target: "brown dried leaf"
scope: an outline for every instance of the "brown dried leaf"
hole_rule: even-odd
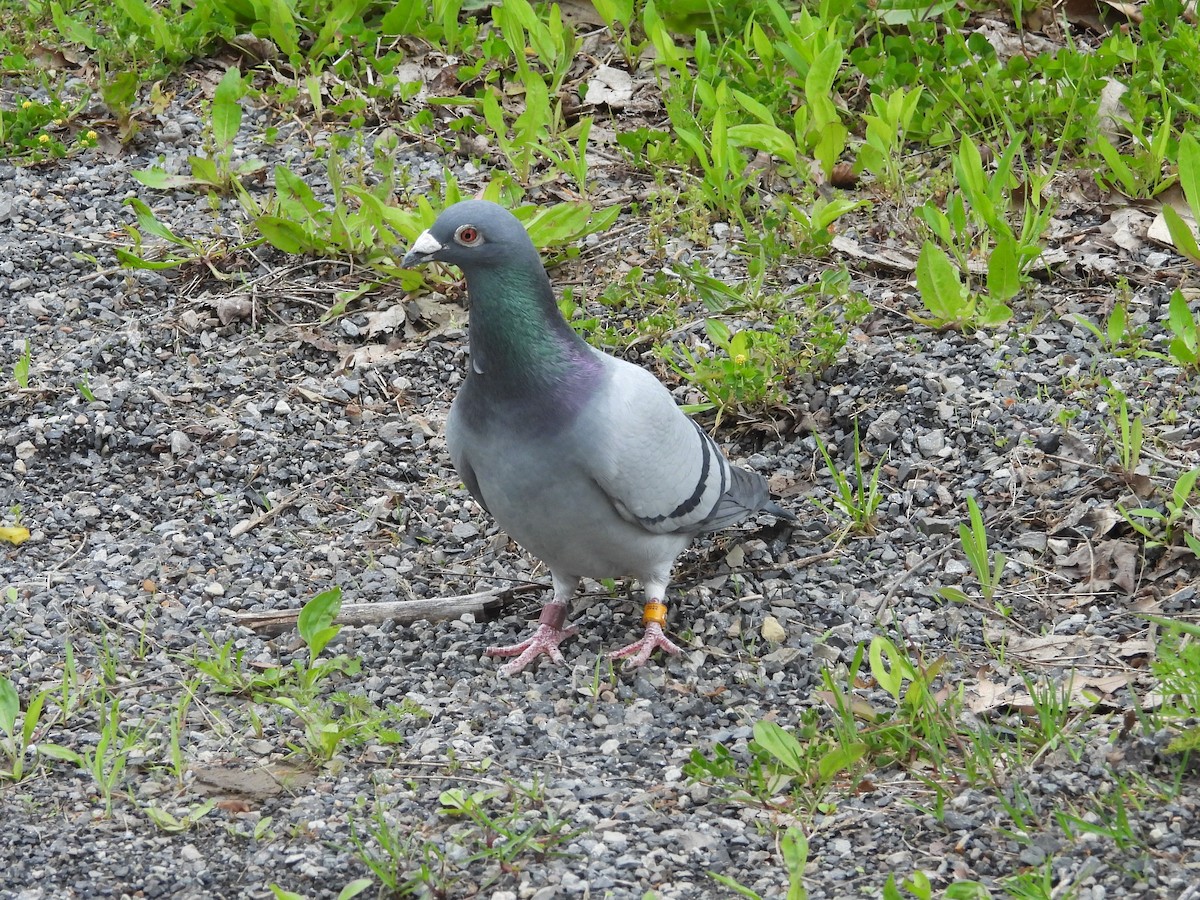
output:
[[[1138,547],[1130,541],[1111,539],[1094,545],[1085,543],[1079,546],[1070,556],[1056,560],[1061,575],[1075,581],[1070,593],[1092,593],[1115,589],[1131,596],[1135,587]]]
[[[603,65],[598,67],[587,83],[585,103],[591,106],[604,105],[614,108],[623,108],[631,101],[633,93],[633,80],[629,73],[611,66]]]
[[[205,793],[244,798],[249,801],[263,800],[287,791],[294,791],[314,779],[313,773],[280,764],[250,767],[232,761],[222,765],[192,767],[196,786]]]
[[[367,312],[367,334],[370,338],[382,331],[392,333],[403,330],[403,326],[407,324],[408,318],[405,305],[400,302],[386,309]]]
[[[1070,24],[1085,27],[1094,32],[1102,35],[1107,34],[1109,29],[1105,24],[1096,0],[1065,0],[1063,7],[1063,13]]]
[[[222,325],[227,325],[233,322],[252,318],[254,311],[254,305],[253,301],[241,296],[226,296],[218,299],[214,302],[213,306]]]

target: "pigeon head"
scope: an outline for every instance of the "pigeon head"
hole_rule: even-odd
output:
[[[523,225],[508,210],[488,201],[474,199],[459,202],[442,211],[432,226],[417,237],[401,263],[406,267],[436,261],[457,265],[466,276],[470,323],[469,327],[471,366],[467,377],[471,387],[464,402],[464,415],[471,415],[473,398],[488,397],[487,402],[515,402],[527,405],[527,415],[544,422],[578,408],[599,375],[600,364],[593,352],[568,324],[559,311],[546,270]]]
[[[454,204],[443,211],[431,227],[419,235],[401,263],[405,267],[436,261],[454,264],[470,274],[472,270],[508,266],[516,260],[536,258],[536,252],[523,226],[509,211],[489,201],[472,199]]]

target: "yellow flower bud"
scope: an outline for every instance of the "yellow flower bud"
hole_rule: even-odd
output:
[[[38,136],[39,142],[44,144],[49,142],[51,139],[49,135],[44,133]]]

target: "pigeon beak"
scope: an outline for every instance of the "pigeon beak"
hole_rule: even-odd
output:
[[[402,267],[407,268],[430,261],[434,254],[442,249],[442,245],[427,229],[418,236],[401,262]]]

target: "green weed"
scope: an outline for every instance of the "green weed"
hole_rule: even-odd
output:
[[[834,483],[834,494],[831,507],[824,504],[818,504],[828,512],[837,512],[848,519],[847,529],[854,534],[867,535],[876,533],[876,513],[882,500],[879,481],[885,457],[881,456],[869,474],[864,470],[857,418],[854,423],[853,442],[853,471],[849,475],[837,467],[820,437],[814,433],[814,440]]]
[[[988,602],[995,600],[1007,562],[1007,556],[1002,551],[990,552],[986,530],[980,509],[973,495],[967,495],[969,524],[959,524],[958,531],[962,549],[980,586],[980,591]],[[944,598],[963,603],[967,598],[959,589],[943,588],[938,592]]]
[[[0,741],[0,760],[4,760],[5,768],[0,771],[0,780],[20,781],[28,774],[27,760],[49,691],[43,689],[31,697],[22,716],[17,692],[13,682],[4,675],[0,675],[0,732],[4,733]],[[17,725],[19,715],[22,720],[19,729]]]

